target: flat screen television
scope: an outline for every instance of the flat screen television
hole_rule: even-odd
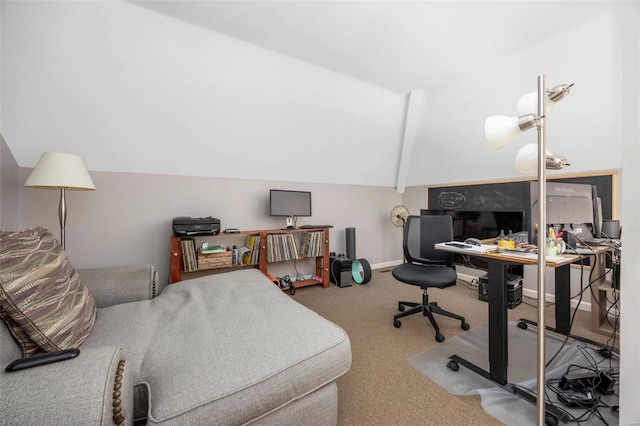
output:
[[[453,220],[453,239],[457,241],[463,241],[468,238],[486,239],[498,236],[502,230],[507,234],[510,230],[514,233],[524,231],[528,233],[530,242],[531,235],[528,225],[529,221],[524,211],[471,211],[420,209],[421,215],[434,214],[446,214],[451,216]],[[474,256],[464,256],[460,254],[454,254],[454,263],[484,269],[488,269],[488,264],[483,260]],[[509,266],[509,273],[514,275],[523,276],[523,266]]]
[[[287,227],[291,227],[295,225],[295,219],[298,217],[310,217],[312,213],[311,205],[311,192],[307,191],[279,190],[277,189],[270,189],[270,216],[282,216],[287,217]]]
[[[525,213],[521,211],[474,211],[442,210],[422,209],[420,214],[446,214],[451,216],[453,220],[453,226],[454,240],[459,241],[463,241],[467,238],[476,238],[481,239],[495,238],[502,230],[506,234],[510,231],[517,232],[529,230],[525,218]]]

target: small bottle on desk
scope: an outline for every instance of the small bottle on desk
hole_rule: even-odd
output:
[[[504,251],[507,247],[507,242],[506,237],[504,233],[504,230],[501,230],[500,234],[497,239],[498,250],[500,251]]]
[[[509,232],[507,238],[507,242],[506,246],[508,250],[509,249],[512,250],[516,248],[515,240],[513,236],[512,230],[509,230]]]

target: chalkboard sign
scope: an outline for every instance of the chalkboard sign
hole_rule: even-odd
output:
[[[492,211],[524,211],[529,214],[531,201],[530,186],[530,181],[510,182],[428,188],[428,208],[439,210]],[[597,189],[597,195],[601,199],[603,219],[612,219],[613,205],[613,174],[553,179],[547,180],[569,183],[575,183],[595,185]]]
[[[523,211],[529,209],[530,203],[530,197],[529,182],[511,182],[507,183],[483,184],[451,187],[445,188],[429,188],[428,209],[451,210],[480,211]]]

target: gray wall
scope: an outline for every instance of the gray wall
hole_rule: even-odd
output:
[[[385,187],[265,181],[242,179],[208,178],[142,174],[91,172],[97,191],[67,191],[66,249],[69,257],[76,267],[100,266],[142,263],[152,263],[157,267],[163,280],[167,280],[169,264],[169,241],[172,217],[181,216],[203,217],[211,215],[220,219],[223,227],[235,227],[243,230],[278,229],[285,226],[284,218],[269,216],[268,206],[269,188],[312,191],[312,218],[298,218],[298,224],[330,224],[334,226],[330,231],[331,251],[345,252],[344,228],[356,227],[356,253],[358,258],[365,258],[372,264],[385,264],[402,260],[401,233],[390,223],[389,214],[392,207],[402,202],[402,197],[394,189]],[[38,225],[46,226],[58,236],[59,228],[57,212],[59,193],[55,191],[21,187],[32,169],[21,167],[19,187],[21,212],[20,228]],[[289,273],[293,273],[293,265],[286,265]],[[227,244],[237,244],[234,239]]]
[[[0,229],[14,230],[19,228],[19,169],[16,160],[6,144],[2,134],[0,134]]]

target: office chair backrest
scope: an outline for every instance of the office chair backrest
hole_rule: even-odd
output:
[[[423,216],[408,216],[404,229],[404,240],[403,245],[406,258],[409,262],[448,266],[451,266],[453,261],[453,254],[449,252],[435,249],[434,245],[440,242],[451,241],[453,238],[453,227],[451,215],[425,215]]]

